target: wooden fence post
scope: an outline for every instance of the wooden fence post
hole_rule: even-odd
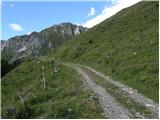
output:
[[[43,85],[45,91],[46,89],[46,84],[45,73],[44,66],[42,66],[42,70],[43,80]]]

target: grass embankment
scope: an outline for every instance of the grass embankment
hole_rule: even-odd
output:
[[[1,94],[2,100],[2,118],[104,118],[100,107],[96,99],[91,99],[93,95],[90,91],[85,88],[80,79],[78,79],[75,72],[70,69],[63,66],[58,66],[59,72],[52,73],[51,66],[51,62],[47,61],[39,63],[37,60],[28,59],[19,66],[14,69],[4,77],[2,79],[2,96]],[[47,88],[45,91],[43,88],[42,71],[41,67],[43,64],[45,71],[45,76],[47,84]],[[23,100],[20,99],[21,96]],[[24,105],[23,103],[24,100]]]
[[[141,93],[157,102],[159,101],[159,96],[158,92],[159,84],[158,72],[159,74],[158,65],[158,33],[159,35],[158,29],[159,3],[155,1],[154,2],[148,1],[149,2],[143,1],[131,7],[125,9],[108,19],[94,27],[65,43],[57,50],[56,54],[56,58],[61,58],[63,61],[79,63],[81,64],[90,66],[103,73],[111,77],[115,80],[118,80],[127,85],[136,89]]]

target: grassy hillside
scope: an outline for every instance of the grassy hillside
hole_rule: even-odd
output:
[[[61,46],[56,52],[56,57],[62,59],[63,61],[79,63],[90,66],[102,72],[107,75],[111,76],[113,79],[118,80],[136,89],[143,94],[157,102],[158,102],[158,41],[158,20],[159,2],[141,2],[133,6],[125,9],[120,12],[112,17],[108,19],[84,33],[68,41]]]
[[[60,66],[56,68],[58,68],[59,72],[52,73],[51,65],[51,61],[40,62],[34,59],[28,59],[20,65],[14,69],[2,78],[2,93],[1,91],[2,103],[1,107],[2,113],[2,118],[59,118],[104,118],[100,107],[97,99],[93,96],[95,95],[85,88],[80,79],[77,77],[75,72],[65,67]],[[43,64],[45,71],[45,76],[47,83],[47,88],[48,89],[44,90],[43,85],[42,75],[42,71],[41,67]]]

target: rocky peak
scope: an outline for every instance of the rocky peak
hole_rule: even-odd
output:
[[[55,25],[43,30],[40,32],[33,32],[29,35],[16,36],[11,38],[6,41],[1,41],[1,45],[2,57],[6,57],[6,55],[10,62],[12,62],[19,58],[28,56],[33,55],[41,55],[45,54],[45,51],[49,50],[47,49],[52,49],[59,46],[60,45],[66,40],[81,33],[86,31],[88,29],[81,26],[73,25],[72,23],[66,22],[68,23],[62,23],[58,25]]]

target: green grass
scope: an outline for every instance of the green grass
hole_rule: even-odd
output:
[[[54,57],[59,61],[78,63],[90,66],[99,71],[109,76],[115,80],[118,80],[127,85],[136,89],[141,93],[157,102],[159,101],[158,92],[159,85],[158,72],[159,74],[158,65],[158,43],[159,45],[158,36],[158,11],[159,7],[158,2],[141,2],[131,7],[127,8],[96,26],[64,43],[63,45],[52,52],[52,51],[48,54],[48,58]],[[2,78],[1,94],[2,100],[2,118],[104,118],[103,113],[98,103],[97,99],[91,99],[93,93],[86,89],[80,79],[73,70],[70,69],[63,66],[59,66],[59,72],[52,74],[50,60],[39,63],[37,60],[30,58],[17,67],[12,70]],[[42,63],[45,68],[45,75],[47,82],[47,89],[43,90],[42,74],[41,67]],[[25,103],[25,108],[21,103],[17,93],[19,93],[23,96]],[[137,106],[132,102],[127,107]],[[122,102],[126,98],[116,97]],[[55,37],[54,34],[49,37],[48,41]],[[106,83],[100,83],[104,87],[108,87]],[[143,110],[145,109],[140,106],[135,109]],[[119,96],[119,94],[114,94],[112,95]],[[148,110],[143,112],[147,114]]]
[[[102,72],[106,75],[108,75],[114,79],[118,80],[127,85],[136,89],[141,93],[157,102],[159,101],[159,97],[158,91],[159,85],[158,80],[159,82],[158,73],[159,73],[158,66],[158,43],[159,45],[158,36],[158,21],[159,7],[158,2],[149,2],[143,1],[129,8],[124,9],[117,14],[94,27],[90,29],[86,32],[66,42],[60,47],[58,49],[54,57],[59,58],[64,61],[71,62],[79,63],[81,64],[90,66],[101,72]]]
[[[1,95],[2,99],[2,118],[104,118],[103,113],[99,105],[97,100],[90,99],[90,97],[93,93],[86,89],[80,79],[78,79],[76,73],[68,68],[62,66],[58,66],[59,72],[52,74],[51,69],[51,65],[50,61],[40,62],[42,63],[37,63],[38,60],[28,59],[19,66],[14,69],[10,72],[4,77],[2,79],[2,91]],[[47,88],[45,91],[43,88],[42,75],[41,68],[41,64],[43,64],[45,71],[45,75],[47,83]],[[17,94],[18,92],[22,95],[25,102],[25,108],[23,107]]]

